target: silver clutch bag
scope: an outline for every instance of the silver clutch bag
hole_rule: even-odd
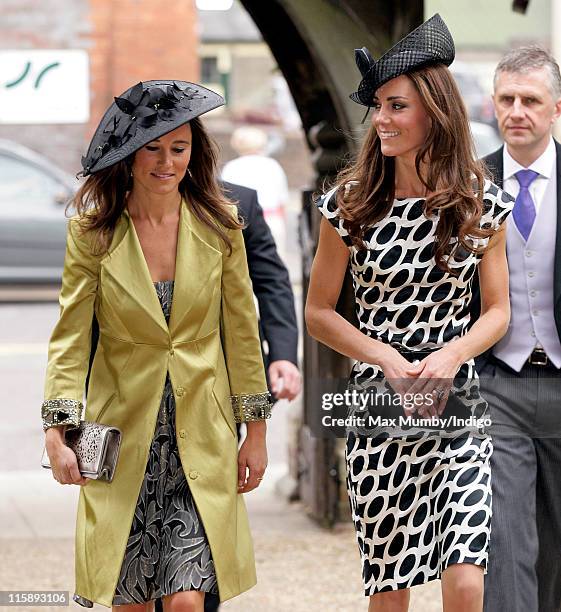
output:
[[[104,480],[111,482],[113,478],[118,458],[121,440],[121,432],[117,428],[93,422],[82,421],[78,428],[70,429],[65,432],[65,444],[73,450],[77,458],[78,466],[82,476],[93,479]],[[45,468],[52,468],[45,448],[44,450],[41,465]]]

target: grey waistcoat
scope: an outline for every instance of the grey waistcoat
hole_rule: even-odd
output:
[[[554,319],[554,284],[553,279],[557,221],[556,193],[557,185],[557,177],[554,173],[550,179],[527,243],[521,236],[511,216],[507,221],[507,252],[509,269],[511,318],[507,333],[494,347],[493,354],[515,370],[520,371],[536,344],[540,344],[556,367],[561,367],[561,345]]]

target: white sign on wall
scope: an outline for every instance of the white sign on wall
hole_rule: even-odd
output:
[[[0,124],[50,124],[83,123],[89,121],[89,59],[86,50],[47,50],[0,50]]]

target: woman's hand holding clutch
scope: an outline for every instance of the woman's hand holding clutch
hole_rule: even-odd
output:
[[[80,473],[75,453],[64,442],[64,426],[47,428],[45,443],[48,456],[51,464],[53,477],[61,484],[74,484],[84,486],[88,483],[90,479],[83,477]]]

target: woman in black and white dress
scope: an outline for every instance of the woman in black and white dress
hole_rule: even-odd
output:
[[[373,108],[373,120],[356,161],[339,175],[336,186],[316,203],[323,216],[307,299],[306,322],[311,336],[355,360],[350,381],[353,388],[383,387],[387,381],[396,395],[425,398],[421,403],[403,404],[405,415],[426,419],[451,414],[465,418],[465,427],[379,426],[369,431],[348,430],[346,450],[348,491],[363,565],[364,592],[370,597],[369,611],[408,610],[409,588],[441,577],[444,611],[480,612],[483,602],[483,578],[488,556],[491,511],[490,460],[492,445],[485,423],[486,402],[479,396],[473,358],[494,344],[505,333],[509,319],[508,282],[504,232],[500,227],[512,208],[511,198],[486,179],[483,168],[475,159],[466,111],[448,67],[454,57],[454,43],[443,21],[436,15],[375,61],[364,47],[355,53],[363,78],[352,100]],[[349,262],[354,284],[358,331],[334,310]],[[468,332],[471,284],[478,269],[482,298],[482,316]]]

